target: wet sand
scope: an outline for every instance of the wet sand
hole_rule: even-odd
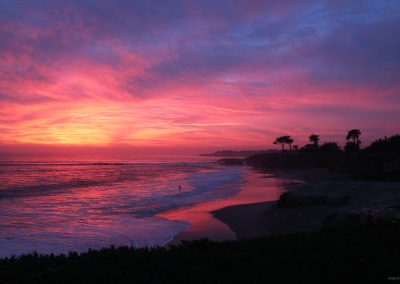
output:
[[[276,203],[282,193],[288,190],[295,190],[297,185],[314,184],[329,181],[341,181],[349,179],[346,176],[335,174],[324,169],[297,169],[295,170],[283,171],[266,174],[272,176],[281,181],[284,188],[276,198],[268,201],[249,204],[239,204],[222,208],[211,212],[214,217],[226,224],[235,232],[236,237],[240,239],[258,237],[273,234],[282,234],[294,232],[316,230],[319,228],[324,214],[335,207],[323,205],[306,208],[282,209],[277,208]]]
[[[269,233],[265,226],[263,225],[262,220],[262,216],[276,204],[275,200],[270,202],[265,202],[230,206],[211,212],[214,217],[228,225],[235,234],[238,239],[245,239],[263,236]]]
[[[235,231],[238,238],[248,238],[268,235],[283,234],[306,231],[316,231],[324,227],[368,224],[372,222],[400,222],[400,182],[374,182],[353,180],[346,176],[319,169],[311,169],[307,170],[295,170],[284,173],[286,177],[301,179],[307,182],[291,187],[287,187],[289,199],[280,203],[279,207],[276,202],[267,202],[254,204],[230,206],[213,212],[214,216],[226,224]]]
[[[270,201],[276,201],[288,185],[299,182],[290,178],[284,179],[277,177],[273,174],[264,174],[249,168],[243,168],[246,172],[245,180],[241,186],[239,193],[227,199],[217,200],[209,202],[197,204],[189,207],[176,209],[160,213],[158,216],[172,220],[184,220],[190,222],[190,227],[177,235],[174,238],[169,244],[177,244],[184,240],[190,240],[203,238],[207,238],[218,241],[225,240],[232,240],[243,237],[243,231],[246,231],[245,237],[264,235],[264,230],[262,225],[256,217],[264,211],[265,206],[263,202]],[[239,223],[244,230],[238,230],[223,218],[215,211],[225,208],[229,208],[235,205],[245,206],[246,210],[237,209],[231,214],[232,220]],[[263,204],[259,206],[255,205],[246,207],[246,204],[255,204]]]
[[[354,214],[358,215],[357,219],[370,218],[370,211],[378,218],[400,218],[400,212],[393,211],[393,207],[400,208],[400,183],[374,182],[364,182],[352,180],[348,176],[331,172],[325,169],[305,169],[285,171],[264,174],[248,169],[248,174],[239,194],[228,199],[218,200],[160,214],[163,217],[174,220],[186,220],[192,223],[190,227],[176,236],[169,244],[177,244],[184,240],[206,238],[219,241],[258,237],[273,234],[284,234],[305,231],[315,231],[320,229],[330,215],[337,219],[351,219]],[[305,203],[294,206],[279,207],[276,202],[284,191],[294,193],[293,197]],[[310,200],[321,198],[334,201],[309,204]],[[347,199],[344,204],[336,203],[335,199],[343,199]]]

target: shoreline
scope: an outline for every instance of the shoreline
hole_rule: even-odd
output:
[[[305,232],[315,232],[325,228],[341,226],[359,226],[382,222],[395,223],[400,223],[400,182],[382,182],[360,181],[351,179],[347,176],[319,169],[309,169],[305,170],[292,170],[279,173],[287,178],[295,178],[304,182],[295,186],[287,186],[285,191],[277,201],[229,206],[212,212],[213,216],[226,224],[234,231],[239,239],[245,239],[257,237]]]
[[[194,240],[205,238],[216,241],[235,240],[240,238],[237,233],[230,225],[230,223],[215,217],[214,212],[228,207],[235,206],[249,205],[252,211],[254,210],[251,204],[268,202],[277,200],[282,193],[286,190],[286,185],[295,183],[292,179],[285,180],[277,176],[273,173],[263,173],[247,166],[242,168],[246,172],[244,182],[240,184],[240,192],[226,199],[219,199],[208,202],[196,204],[189,207],[173,209],[156,215],[170,220],[188,221],[190,225],[187,229],[179,232],[167,245],[175,245],[179,244],[183,241]],[[263,232],[262,227],[256,226],[257,222],[253,222],[253,226],[248,228],[250,231],[255,232],[254,236],[261,236]],[[250,222],[243,222],[248,224]]]
[[[261,202],[257,203],[245,204],[234,205],[222,208],[211,212],[212,215],[217,219],[228,225],[235,234],[237,239],[247,239],[260,237],[268,235],[268,231],[263,225],[261,221],[261,216],[263,216],[265,212],[271,209],[276,203],[276,201],[269,201],[265,202]]]
[[[298,214],[301,212],[283,212],[277,209],[277,205],[280,195],[276,200],[272,201],[252,203],[250,204],[240,204],[224,207],[210,212],[215,218],[228,225],[238,238],[236,239],[246,239],[267,236],[273,234],[282,234],[301,231],[314,230],[318,227],[315,220],[312,215],[319,212],[319,208],[310,212],[303,212],[303,214]],[[266,173],[273,177],[284,180],[297,181],[295,182],[290,182],[284,185],[285,189],[282,193],[294,190],[299,185],[308,185],[319,182],[334,179],[346,179],[345,177],[333,174],[324,169],[298,169],[286,171],[267,171]],[[309,222],[304,222],[305,218]]]

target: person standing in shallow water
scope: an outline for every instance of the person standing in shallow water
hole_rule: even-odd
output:
[[[179,184],[178,188],[179,194],[181,194],[181,190],[182,188],[180,184]]]

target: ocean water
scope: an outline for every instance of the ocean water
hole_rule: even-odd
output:
[[[225,167],[205,157],[164,157],[156,158],[120,157],[116,158],[71,156],[33,157],[2,157],[0,161],[0,257],[32,252],[34,250],[40,253],[65,253],[69,251],[84,251],[90,248],[96,249],[111,245],[125,245],[138,247],[164,245],[180,232],[188,227],[189,223],[184,221],[170,220],[157,216],[158,213],[166,210],[233,196],[238,192],[243,179],[244,172],[242,167]]]

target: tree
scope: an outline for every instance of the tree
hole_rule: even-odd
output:
[[[345,152],[350,153],[358,152],[359,150],[359,145],[352,141],[350,141],[346,143],[344,147]]]
[[[281,145],[281,149],[283,152],[284,148],[284,147],[286,139],[287,136],[279,136],[281,137],[277,137],[273,143],[273,144],[277,145]]]
[[[372,143],[371,144],[371,145],[364,149],[368,152],[383,153],[400,153],[400,135],[398,134],[390,137],[389,138],[385,136],[386,137],[377,140]]]
[[[361,134],[361,131],[358,129],[353,129],[349,131],[346,137],[347,142],[351,141],[350,140],[359,146],[361,144],[361,140],[360,142],[359,138]]]
[[[273,143],[273,144],[280,145],[281,145],[281,150],[284,151],[284,145],[286,144],[290,145],[289,146],[291,150],[291,146],[294,141],[291,137],[292,136],[279,136],[281,137],[277,137]]]
[[[360,150],[360,146],[361,142],[359,139],[361,132],[359,129],[353,129],[349,131],[346,137],[347,142],[344,148],[346,152],[356,152]]]
[[[289,151],[293,150],[292,149],[292,144],[294,143],[294,139],[293,139],[289,136],[290,137],[286,139],[286,144],[290,145],[289,146]]]
[[[341,150],[337,143],[335,142],[326,142],[319,147],[319,151],[325,153],[337,153],[341,151]]]
[[[302,152],[308,153],[316,151],[315,150],[314,145],[312,144],[307,144],[303,146],[300,150]]]
[[[320,141],[319,135],[314,134],[312,133],[309,137],[309,141],[313,143],[314,145],[315,150],[317,150],[319,147],[319,139]]]

